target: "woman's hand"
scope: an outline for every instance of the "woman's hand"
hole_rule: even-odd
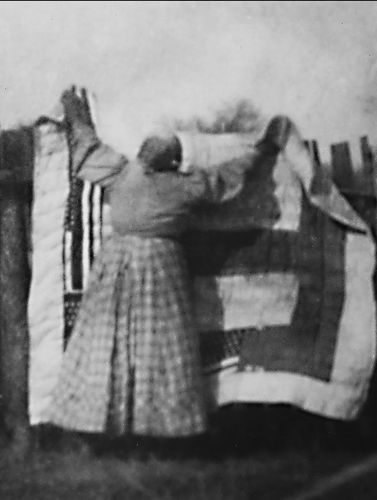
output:
[[[292,127],[290,119],[288,117],[281,115],[277,115],[271,119],[262,138],[257,145],[260,148],[266,148],[266,150],[271,152],[277,154],[284,149],[287,143],[291,133]]]
[[[75,124],[79,123],[91,126],[93,125],[87,97],[86,92],[83,88],[82,93],[82,97],[79,96],[74,85],[71,88],[63,92],[61,98],[61,102],[63,106],[65,115],[65,119],[69,125]]]

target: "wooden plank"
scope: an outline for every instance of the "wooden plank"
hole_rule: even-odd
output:
[[[314,193],[318,191],[322,191],[323,182],[325,178],[331,178],[331,169],[329,165],[324,165],[321,159],[317,140],[312,140],[310,141],[305,141],[306,146],[308,149],[311,158],[314,164],[315,171],[312,185],[312,189]]]
[[[354,175],[354,170],[351,156],[350,149],[348,142],[344,142],[331,145],[332,170],[333,174],[333,179],[336,185],[341,189],[348,189],[350,190],[354,189],[355,182]]]
[[[360,146],[362,162],[362,166],[361,173],[362,171],[361,188],[362,192],[370,194],[375,194],[373,174],[373,156],[371,148],[367,136],[360,137]]]
[[[321,165],[320,157],[319,152],[318,144],[316,140],[311,140],[309,141],[305,141],[305,145],[306,145],[309,151],[311,157],[315,162],[316,164]]]
[[[372,174],[372,182],[374,193],[374,198],[376,201],[377,197],[377,160],[376,155],[371,149]],[[373,234],[376,240],[377,240],[377,209],[375,209],[374,212],[374,219]],[[376,290],[377,288],[377,272],[375,272],[375,276],[374,277]]]

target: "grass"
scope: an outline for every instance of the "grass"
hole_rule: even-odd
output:
[[[328,429],[323,433],[310,416],[304,425],[302,418],[284,417],[265,419],[266,413],[258,417],[254,412],[252,422],[249,415],[245,417],[245,423],[239,414],[228,422],[208,445],[207,452],[187,453],[138,455],[137,453],[121,454],[114,448],[107,448],[90,456],[70,451],[51,449],[35,449],[25,462],[15,462],[9,459],[6,447],[0,448],[0,500],[213,500],[283,500],[315,483],[318,479],[326,477],[368,456],[373,450],[354,445],[349,441],[345,442],[344,435],[350,436],[349,427],[335,439],[325,441],[319,436],[330,435]],[[250,433],[252,426],[256,430]],[[264,418],[264,426],[260,421]]]
[[[348,462],[350,458],[338,453],[308,455],[302,452],[287,451],[272,455],[257,454],[253,456],[234,458],[210,462],[196,459],[171,461],[151,458],[144,461],[129,459],[125,461],[111,457],[85,457],[77,454],[45,453],[34,454],[31,460],[18,466],[2,464],[0,471],[1,482],[0,491],[2,500],[152,500],[205,500],[209,499],[224,500],[275,500],[292,494],[321,476],[337,470]]]

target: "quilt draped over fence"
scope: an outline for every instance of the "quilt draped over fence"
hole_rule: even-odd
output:
[[[375,363],[375,305],[372,279],[375,263],[375,246],[368,227],[313,161],[294,125],[285,150],[256,171],[252,171],[240,199],[219,207],[196,213],[190,231],[185,238],[188,263],[195,285],[196,308],[201,340],[202,366],[209,403],[213,408],[229,403],[286,403],[323,416],[345,420],[355,418],[364,404]],[[30,261],[32,274],[27,310],[29,334],[29,414],[31,425],[46,422],[45,413],[58,373],[65,344],[68,340],[92,262],[104,238],[110,231],[109,214],[101,188],[74,178],[70,169],[70,146],[65,130],[58,121],[41,120],[31,128],[32,140],[29,147],[33,158],[31,171],[33,195],[30,205]],[[258,138],[252,134],[224,134],[214,135],[179,133],[185,162],[211,169],[218,161],[230,160],[253,148]]]

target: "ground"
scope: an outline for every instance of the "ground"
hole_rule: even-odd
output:
[[[225,500],[305,500],[315,498],[323,500],[372,499],[377,498],[375,482],[377,463],[377,448],[372,441],[361,443],[360,436],[353,425],[331,426],[327,422],[307,416],[303,419],[300,413],[287,412],[277,415],[262,410],[259,415],[246,416],[236,412],[204,448],[182,452],[176,447],[173,455],[159,451],[150,454],[133,452],[122,454],[122,447],[97,447],[94,454],[89,455],[43,445],[35,448],[25,460],[18,461],[10,458],[5,441],[0,452],[0,500]],[[312,496],[307,496],[314,487]]]
[[[123,461],[112,457],[90,458],[74,454],[60,454],[48,453],[35,455],[26,465],[8,467],[2,462],[0,496],[2,500],[158,500],[213,500],[273,500],[286,498],[315,482],[319,476],[326,475],[341,468],[352,459],[343,454],[309,455],[293,451],[272,455],[259,455],[214,461],[188,460],[164,460],[151,458],[145,461],[131,460]]]

